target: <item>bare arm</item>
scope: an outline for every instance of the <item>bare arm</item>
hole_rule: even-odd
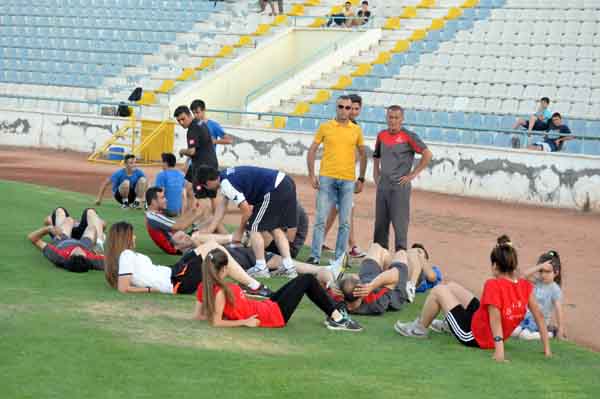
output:
[[[316,155],[319,145],[317,142],[313,142],[310,147],[308,151],[307,158],[307,163],[309,175],[312,185],[314,189],[318,189],[319,185],[317,176],[315,174],[315,167]]]
[[[362,146],[358,146],[358,150],[360,161],[359,174],[359,178],[363,178],[364,179],[366,171],[367,162],[366,153],[366,148],[363,144]],[[359,193],[363,191],[364,182],[357,180],[355,184],[355,193]]]
[[[229,135],[225,134],[223,138],[214,140],[212,141],[216,144],[222,144],[226,145],[233,144],[233,138]]]
[[[540,264],[524,269],[522,273],[522,277],[527,279],[531,281],[535,281],[535,274],[540,271],[540,270],[546,266],[548,266],[552,267],[551,262],[550,260]]]
[[[354,289],[353,294],[358,297],[364,297],[366,296],[375,289],[387,286],[394,286],[398,283],[399,279],[399,271],[395,268],[391,268],[381,273],[373,280],[367,284],[360,284]]]
[[[244,320],[227,320],[223,319],[223,312],[226,300],[224,294],[221,289],[215,296],[215,311],[212,320],[211,324],[215,327],[241,327],[245,326],[250,327],[257,327],[260,323],[256,316],[256,315]]]
[[[193,319],[202,321],[207,320],[207,317],[204,311],[204,309],[202,305],[202,302],[197,301],[195,307]]]
[[[534,291],[530,295],[528,305],[529,309],[531,312],[538,327],[542,342],[544,350],[545,356],[549,357],[553,354],[551,352],[549,340],[547,328],[543,315],[535,298]]]
[[[34,246],[41,250],[45,248],[47,244],[41,239],[52,231],[52,226],[46,226],[30,233],[28,236],[28,238]]]
[[[196,152],[196,148],[194,147],[190,148],[186,148],[180,149],[179,154],[181,157],[186,156],[191,157],[195,156]]]
[[[95,203],[96,205],[100,205],[105,191],[107,187],[111,182],[110,178],[106,178],[102,183],[99,190],[97,198]]]
[[[411,181],[419,175],[427,166],[430,162],[433,156],[432,152],[427,148],[421,153],[421,158],[416,168],[409,174],[400,178],[400,184],[406,184]]]
[[[247,223],[252,213],[252,210],[249,204],[245,201],[238,206],[241,212],[240,224],[237,229],[233,236],[233,241],[236,242],[241,241]]]
[[[221,195],[218,195],[216,199],[217,204],[215,210],[214,215],[209,225],[201,231],[210,233],[215,231],[222,222],[225,216],[226,211],[229,201],[228,199]]]
[[[373,158],[373,180],[376,185],[379,184],[380,174],[380,162],[379,158]]]
[[[564,317],[561,300],[558,300],[554,301],[554,312],[557,330],[556,334],[558,339],[562,339],[566,338],[566,335],[564,325]]]
[[[500,310],[496,307],[492,305],[488,305],[487,308],[489,316],[490,327],[493,337],[503,337],[503,332],[502,327]],[[505,357],[504,348],[504,339],[494,342],[495,347],[495,351],[493,357],[496,361],[501,362],[506,361]]]
[[[142,293],[159,292],[153,288],[145,287],[136,287],[131,284],[131,278],[130,274],[125,276],[118,276],[118,284],[117,288],[119,292],[124,293]]]
[[[198,215],[198,211],[196,207],[188,210],[181,216],[177,219],[175,224],[170,228],[174,231],[184,230],[193,224]]]

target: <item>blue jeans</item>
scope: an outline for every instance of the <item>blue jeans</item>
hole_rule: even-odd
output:
[[[346,252],[350,231],[350,220],[355,182],[348,180],[337,179],[324,176],[319,176],[319,189],[317,197],[316,212],[316,219],[314,227],[311,251],[312,258],[320,259],[324,236],[326,220],[331,209],[334,204],[338,206],[339,225],[335,251],[335,256],[336,260]]]

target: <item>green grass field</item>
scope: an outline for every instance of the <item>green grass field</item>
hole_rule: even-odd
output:
[[[0,231],[0,322],[0,390],[2,398],[188,398],[211,397],[234,398],[328,397],[361,398],[445,397],[470,398],[524,397],[531,398],[599,398],[600,355],[570,343],[553,343],[554,358],[545,360],[539,343],[509,341],[506,348],[510,363],[498,365],[491,360],[492,352],[465,348],[449,336],[432,334],[430,339],[422,341],[399,337],[391,328],[395,319],[412,320],[423,302],[423,295],[418,295],[418,303],[400,312],[378,317],[358,318],[366,329],[361,333],[332,332],[324,328],[322,314],[306,300],[285,329],[214,329],[201,322],[191,320],[194,297],[153,294],[123,295],[109,288],[100,272],[77,275],[55,268],[26,240],[26,234],[39,226],[43,217],[57,205],[66,206],[75,216],[92,203],[92,197],[48,188],[0,181],[2,220]],[[157,263],[172,264],[177,259],[162,254],[152,244],[144,229],[142,212],[118,209],[112,201],[107,201],[98,211],[109,222],[127,219],[135,224],[139,252],[148,253]],[[283,280],[273,280],[268,283],[275,289]]]

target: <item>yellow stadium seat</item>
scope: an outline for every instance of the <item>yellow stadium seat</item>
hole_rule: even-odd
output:
[[[402,13],[399,18],[403,18],[407,19],[414,18],[417,16],[417,11],[416,7],[412,6],[408,6],[404,8]]]
[[[244,35],[242,36],[241,36],[236,44],[234,44],[234,47],[241,47],[250,46],[252,43],[252,39],[250,36]]]
[[[198,70],[202,70],[207,69],[214,65],[215,61],[215,59],[211,57],[207,57],[202,60],[201,64],[196,67],[195,69]]]
[[[443,19],[435,18],[437,19],[433,19],[429,28],[427,29],[430,30],[439,30],[443,29],[445,24],[445,20]]]
[[[358,6],[361,2],[363,0],[347,0],[354,6]]]
[[[463,8],[472,8],[478,5],[479,4],[479,0],[467,0],[460,6]]]
[[[304,6],[301,4],[293,4],[291,9],[287,14],[287,15],[292,16],[303,16],[304,14]]]
[[[410,42],[407,40],[398,40],[395,45],[393,49],[391,51],[395,53],[400,53],[407,52],[410,48]]]
[[[281,14],[276,16],[275,15],[274,21],[273,19],[272,25],[277,26],[284,24],[287,21],[288,17],[289,16]]]
[[[318,90],[313,99],[310,100],[310,103],[319,104],[327,102],[331,96],[331,92],[328,90],[321,89],[323,90]]]
[[[413,31],[411,35],[408,39],[410,41],[417,41],[425,39],[427,35],[427,31],[421,29],[417,29]]]
[[[364,64],[359,64],[356,70],[354,70],[351,74],[351,76],[364,76],[370,73],[371,69],[372,69],[372,65],[367,63],[362,63]]]
[[[234,51],[234,47],[229,45],[224,45],[215,56],[216,57],[227,57],[232,55]]]
[[[416,6],[419,8],[431,8],[435,6],[435,0],[421,0],[421,2]]]
[[[462,9],[455,7],[451,7],[448,12],[448,13],[445,18],[446,19],[450,20],[458,18],[462,15]]]
[[[195,73],[195,69],[191,68],[184,68],[182,72],[176,79],[178,81],[184,81],[190,79]]]
[[[291,113],[294,115],[302,115],[308,113],[310,110],[310,106],[308,103],[304,102],[298,102],[293,112]]]
[[[321,17],[317,17],[308,27],[314,28],[318,28],[323,26],[327,22],[325,18]]]
[[[303,5],[308,6],[318,6],[321,2],[321,0],[304,0]]]
[[[348,87],[352,84],[352,78],[347,75],[343,75],[339,77],[338,81],[335,85],[331,86],[332,89],[341,90],[342,90]]]
[[[142,97],[141,98],[138,102],[139,105],[151,105],[156,103],[156,94],[152,91],[143,91]]]
[[[330,14],[337,14],[342,13],[343,9],[343,7],[339,5],[335,5],[337,6],[332,6],[331,11],[330,9]]]
[[[400,18],[398,17],[389,17],[385,22],[383,29],[392,30],[396,30],[400,28]]]
[[[275,116],[272,121],[273,123],[273,128],[277,129],[281,129],[285,128],[286,124],[286,118],[281,116]]]
[[[169,92],[175,85],[175,81],[173,80],[164,80],[161,85],[155,92],[158,93],[165,94]]]
[[[254,35],[258,36],[266,34],[270,29],[270,25],[266,24],[259,24],[256,30],[253,34]]]
[[[373,64],[385,64],[389,63],[391,59],[391,55],[390,52],[384,51],[385,52],[380,52],[377,57],[372,63]]]

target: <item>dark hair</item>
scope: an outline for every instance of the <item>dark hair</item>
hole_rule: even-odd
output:
[[[504,235],[499,236],[497,239],[497,243],[498,245],[507,244],[512,244],[512,242],[509,236],[504,234]]]
[[[365,0],[361,2],[361,5],[369,5],[368,1]]]
[[[193,100],[190,106],[190,108],[193,112],[194,111],[199,108],[201,112],[202,111],[205,111],[206,107],[205,103],[204,101],[200,99],[195,99],[197,100]]]
[[[346,277],[339,282],[339,286],[340,290],[343,294],[344,300],[347,302],[353,302],[360,298],[354,296],[353,292],[356,287],[360,282],[357,278],[353,277]]]
[[[556,112],[552,114],[552,118],[557,117],[562,119],[562,117],[560,113],[558,112]]]
[[[338,97],[337,100],[338,101],[342,100],[343,101],[348,100],[352,101],[350,96],[348,95],[342,95]]]
[[[425,257],[428,261],[429,260],[429,256],[428,252],[423,245],[424,244],[418,243],[414,243],[412,246],[412,248],[418,248],[423,250],[425,254]]]
[[[503,240],[509,236],[504,235],[497,238],[498,244],[491,250],[490,259],[491,263],[496,266],[497,269],[500,273],[509,274],[513,273],[516,269],[518,265],[518,259],[516,249],[514,249],[510,241],[505,241]],[[501,244],[500,241],[504,241]]]
[[[125,163],[130,159],[134,159],[137,157],[133,154],[126,154],[123,159]]]
[[[216,248],[208,252],[202,266],[202,307],[209,321],[212,325],[215,311],[215,286],[220,288],[224,293],[226,302],[233,306],[235,305],[234,301],[235,299],[231,291],[224,280],[219,276],[219,272],[228,264],[228,256],[223,250]]]
[[[550,103],[550,99],[547,97],[542,97],[540,100],[540,101],[545,102],[549,104]]]
[[[387,108],[387,112],[398,111],[402,112],[404,115],[404,109],[399,105],[392,105]]]
[[[562,281],[562,267],[560,257],[557,251],[551,250],[539,256],[538,265],[549,261],[552,265],[555,276],[554,281],[561,287]]]
[[[186,106],[185,105],[181,105],[176,108],[173,115],[176,118],[180,115],[184,113],[188,115],[191,115],[190,109]]]
[[[147,205],[150,206],[153,200],[157,199],[158,197],[158,193],[159,193],[163,192],[163,188],[154,186],[147,189],[145,196],[146,202]]]
[[[130,223],[123,221],[112,224],[108,233],[104,247],[105,251],[104,265],[105,277],[106,280],[111,287],[117,289],[118,287],[118,280],[119,258],[123,251],[133,248],[133,236],[134,228]]]
[[[356,94],[351,94],[347,97],[349,97],[352,103],[357,103],[361,105],[362,107],[362,98],[360,95]]]
[[[90,268],[90,264],[84,255],[74,255],[69,257],[64,264],[64,268],[72,272],[80,273],[87,272]]]
[[[168,167],[174,167],[176,164],[176,157],[174,154],[170,153],[162,153],[161,156],[162,162],[167,163]]]
[[[194,168],[193,185],[200,184],[204,184],[210,180],[215,180],[218,178],[219,174],[217,169],[213,167],[206,165],[200,165]]]
[[[346,5],[350,4],[351,5],[353,4],[349,1],[346,1],[345,4]]]

